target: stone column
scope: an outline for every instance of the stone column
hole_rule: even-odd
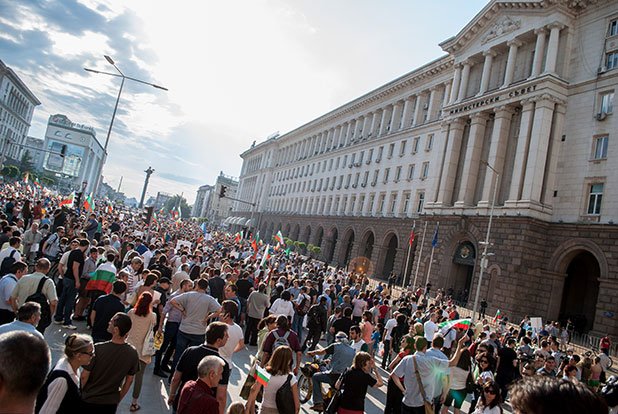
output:
[[[448,81],[444,83],[444,94],[442,104],[442,108],[446,107],[449,103],[451,95],[451,93],[452,81]]]
[[[468,82],[469,78],[470,70],[474,63],[470,60],[466,60],[463,64],[462,74],[461,75],[461,80],[458,95],[457,101],[462,101],[465,97],[468,86]]]
[[[427,194],[426,199],[425,206],[434,205],[438,200],[438,195],[441,188],[440,186],[444,169],[446,154],[446,149],[449,139],[450,122],[442,120],[440,131],[435,140],[436,144],[437,144],[435,150],[437,154],[441,154],[437,171],[438,171],[438,176],[436,181],[437,185],[435,187],[435,193],[431,195]]]
[[[530,78],[537,77],[541,72],[541,68],[543,60],[545,47],[546,37],[546,33],[547,33],[545,28],[534,29],[536,30],[534,32],[537,36],[533,64],[531,73]]]
[[[428,122],[436,118],[437,109],[438,103],[439,101],[437,96],[438,88],[437,86],[434,86],[430,88],[430,93],[429,97],[428,102],[427,123]]]
[[[370,134],[371,138],[376,138],[377,136],[377,132],[379,112],[381,110],[377,110],[373,112],[373,114],[371,123]]]
[[[414,108],[414,96],[410,96],[405,99],[400,130],[406,129],[411,126],[411,122]]]
[[[460,86],[462,67],[463,66],[459,63],[458,63],[454,65],[455,71],[452,83],[451,92],[450,96],[449,101],[448,100],[449,105],[455,103],[458,99],[458,95]]]
[[[459,118],[451,122],[448,137],[448,142],[446,150],[436,205],[437,206],[446,206],[451,204],[452,200],[454,183],[458,165],[459,154],[461,150],[461,146],[465,123],[463,118]]]
[[[379,129],[378,136],[382,136],[383,135],[387,132],[387,128],[389,119],[389,114],[388,107],[385,107],[382,112],[382,115]]]
[[[550,96],[543,95],[536,101],[533,125],[528,153],[528,159],[526,165],[525,179],[522,194],[522,199],[540,203],[541,199],[541,194],[545,173],[545,168],[552,125],[554,108],[556,103]]]
[[[391,127],[389,132],[395,132],[399,130],[400,130],[401,121],[402,115],[402,106],[400,102],[394,102],[393,107],[390,125]]]
[[[550,146],[551,150],[549,157],[549,162],[548,175],[546,181],[545,195],[543,199],[544,204],[554,204],[547,201],[552,199],[553,195],[557,169],[557,165],[559,157],[561,144],[561,138],[565,120],[566,106],[560,103],[561,104],[556,104],[554,111],[554,120],[552,134],[552,142]]]
[[[471,116],[471,122],[468,142],[463,166],[458,200],[455,204],[456,207],[462,207],[472,205],[474,199],[475,187],[478,175],[480,163],[480,158],[483,146],[483,141],[486,125],[489,118],[488,113],[480,112]]]
[[[363,138],[369,138],[369,132],[371,132],[371,120],[373,117],[373,115],[370,111],[368,114],[363,117]]]
[[[534,106],[534,102],[530,100],[522,100],[522,110],[519,134],[517,140],[516,152],[508,200],[505,202],[505,206],[516,204],[520,197],[520,191],[524,176],[524,167],[528,153],[528,144],[532,122],[532,118]]]
[[[547,48],[547,56],[545,66],[545,73],[555,73],[558,51],[560,30],[564,29],[564,25],[560,23],[553,23],[548,26],[550,30],[549,40]]]
[[[493,62],[493,58],[497,55],[492,49],[483,52],[483,56],[485,57],[483,67],[481,80],[478,95],[483,95],[488,89],[491,72],[491,67]]]
[[[422,116],[424,103],[424,99],[425,97],[424,92],[422,92],[417,95],[416,101],[416,105],[414,115],[413,125],[411,126],[416,126],[421,124],[423,123]]]
[[[506,153],[506,148],[512,116],[514,112],[513,109],[507,106],[501,106],[494,109],[495,113],[494,124],[490,144],[490,148],[488,158],[488,164],[500,174],[500,179],[504,179],[504,164]],[[484,180],[482,197],[478,204],[479,207],[486,207],[490,206],[493,198],[493,193],[497,177],[494,172],[488,168]]]
[[[515,66],[517,55],[518,48],[522,46],[523,43],[519,39],[514,39],[507,42],[507,46],[509,46],[509,50],[508,54],[504,80],[502,87],[504,88],[508,87],[511,83],[513,79]]]

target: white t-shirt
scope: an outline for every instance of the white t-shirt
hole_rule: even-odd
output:
[[[386,323],[384,329],[385,329],[384,340],[391,340],[391,334],[393,329],[397,326],[397,322],[395,318],[390,318]]]
[[[452,366],[454,367],[450,367],[450,377],[449,375],[450,383],[450,390],[461,390],[466,388],[466,383],[469,371],[460,368],[456,366]]]
[[[243,332],[239,325],[235,323],[232,325],[228,325],[228,333],[229,337],[225,345],[225,346],[219,348],[219,355],[227,361],[230,366],[232,365],[232,356],[235,349],[240,340],[243,340],[244,336]]]
[[[286,382],[288,375],[272,375],[268,383],[264,389],[263,399],[262,406],[265,408],[277,409],[276,400],[276,394],[280,387]],[[292,386],[298,382],[296,378],[292,373],[292,377],[290,383]]]
[[[13,257],[15,261],[20,261],[21,259],[21,255],[19,251],[13,247],[8,247],[1,251],[0,252],[0,266],[4,259],[10,257],[11,253],[14,251]]]
[[[430,320],[429,320],[424,323],[424,335],[427,340],[430,344],[435,334],[439,330],[438,325]]]
[[[280,298],[277,298],[270,308],[270,313],[276,315],[283,315],[287,316],[291,318],[294,316],[294,309],[293,305],[291,301],[287,301]]]

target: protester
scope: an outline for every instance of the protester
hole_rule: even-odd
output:
[[[94,345],[91,337],[83,334],[71,334],[66,338],[64,348],[64,356],[56,365],[47,377],[45,384],[41,389],[38,396],[36,409],[39,414],[47,414],[79,412],[81,409],[81,402],[79,382],[79,368],[90,363],[94,355]]]
[[[95,343],[103,342],[111,340],[113,335],[108,329],[110,320],[118,313],[124,312],[125,308],[122,299],[127,287],[126,283],[121,280],[113,282],[112,293],[98,297],[94,303],[92,310],[89,316],[92,329],[92,336]]]
[[[9,273],[0,279],[0,325],[11,322],[15,319],[15,313],[11,304],[11,295],[17,283],[26,273],[28,269],[27,264],[21,261],[16,261],[11,267]]]
[[[367,388],[369,387],[380,388],[383,384],[382,378],[372,357],[368,352],[360,352],[355,355],[352,367],[339,378],[335,385],[336,389],[343,389],[339,403],[339,409],[351,414],[364,414],[364,410]]]
[[[179,398],[177,414],[220,414],[219,402],[212,388],[216,389],[222,378],[225,362],[220,358],[213,355],[203,357],[197,366],[198,380],[189,380],[183,387]]]
[[[151,361],[152,355],[154,355],[154,342],[152,345],[152,350],[149,350],[148,336],[153,334],[156,322],[156,317],[151,308],[153,297],[149,292],[143,292],[139,297],[134,308],[128,311],[128,316],[130,317],[132,326],[127,338],[127,343],[133,346],[137,351],[139,358],[139,369],[135,376],[132,397],[133,397],[130,409],[131,413],[141,408],[138,402],[142,387],[144,372],[147,366]]]

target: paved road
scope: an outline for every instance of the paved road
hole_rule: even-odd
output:
[[[167,413],[171,411],[166,402],[169,388],[166,380],[152,374],[153,363],[146,368],[141,396],[139,402],[142,408],[139,412],[144,414],[159,413]],[[252,347],[234,355],[233,360],[235,367],[233,368],[228,389],[228,404],[232,401],[245,401],[238,397],[249,367],[249,357],[256,349]],[[55,364],[62,354],[62,349],[66,336],[73,332],[53,324],[47,330],[45,336],[52,351],[53,363]],[[370,389],[365,403],[365,412],[371,414],[383,413],[386,396],[386,385],[378,389]],[[122,414],[129,413],[131,390],[120,405],[118,412]],[[78,332],[89,333],[84,322],[75,322],[78,327]],[[308,402],[301,407],[301,413],[316,413],[309,409],[310,405]],[[385,384],[387,377],[387,372],[381,371]],[[463,411],[467,413],[468,401],[463,406]],[[511,412],[505,409],[506,413]]]

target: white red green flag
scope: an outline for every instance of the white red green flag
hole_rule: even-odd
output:
[[[262,386],[266,386],[268,383],[270,379],[270,374],[263,368],[258,365],[256,367],[256,371],[255,376],[256,382],[260,383]]]
[[[271,245],[267,244],[262,256],[261,262],[259,267],[262,268],[266,262],[270,257],[270,251],[269,253],[270,247],[270,246]]]
[[[501,313],[502,312],[498,309],[496,312],[495,316],[493,320],[493,322],[495,322],[500,319],[502,318]]]
[[[274,237],[276,242],[277,242],[281,245],[285,245],[285,243],[283,237],[283,236],[280,229]]]
[[[65,205],[72,206],[74,201],[75,194],[74,190],[67,198],[62,200],[59,204],[59,206],[63,206]]]
[[[467,318],[465,319],[459,319],[446,321],[439,324],[437,325],[440,329],[444,328],[451,329],[463,329],[468,330],[471,326],[471,319]]]

